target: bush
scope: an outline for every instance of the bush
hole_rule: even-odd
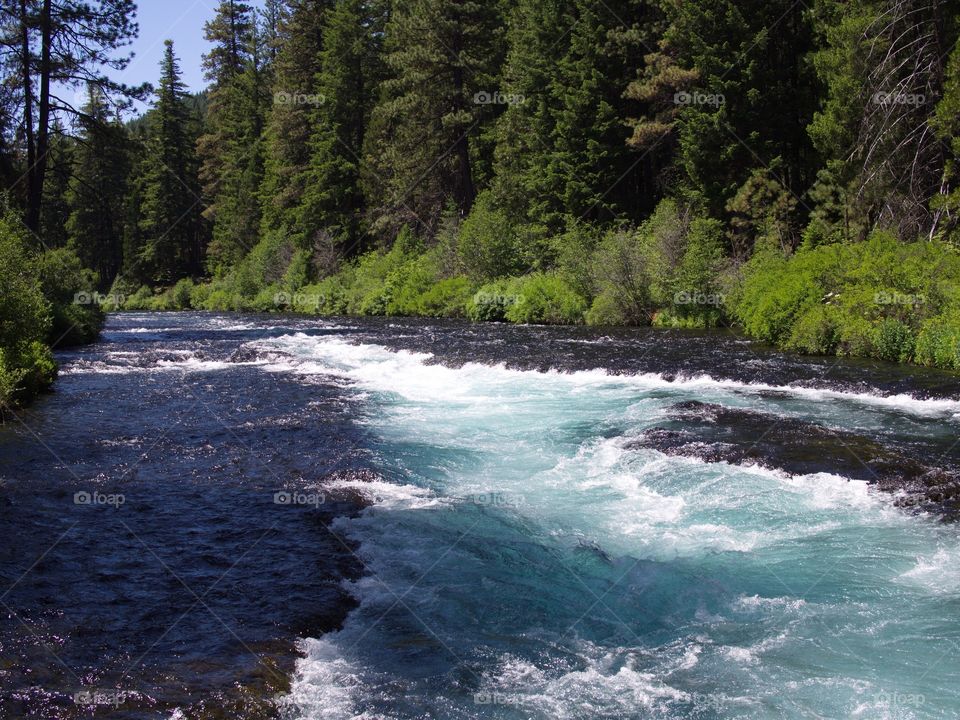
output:
[[[555,274],[534,273],[519,279],[513,283],[512,289],[519,298],[507,307],[504,315],[507,320],[518,323],[553,324],[583,324],[587,304],[583,297],[576,293],[563,278]]]
[[[774,250],[762,250],[745,267],[744,279],[732,308],[748,334],[787,348],[810,353],[833,353],[899,362],[915,362],[949,368],[954,366],[954,319],[960,315],[952,309],[960,306],[960,257],[951,246],[932,240],[904,244],[888,233],[876,232],[861,243],[806,246],[789,258]]]
[[[390,289],[389,298],[386,303],[385,314],[407,316],[423,314],[420,311],[420,299],[437,281],[438,272],[432,257],[428,254],[403,263],[389,273],[385,285]]]
[[[723,259],[723,228],[717,220],[697,219],[690,224],[682,257],[673,274],[669,308],[669,312],[658,314],[655,324],[679,327],[714,327],[720,323],[724,299],[717,281]]]
[[[52,326],[52,306],[44,293],[41,261],[38,253],[34,252],[18,220],[9,214],[0,218],[0,291],[0,408],[13,406],[27,401],[52,383],[56,374],[56,367],[49,349],[45,344]],[[50,287],[58,297],[60,289],[54,284]]]
[[[839,320],[837,316],[837,308],[824,305],[813,305],[803,312],[793,326],[789,337],[784,344],[786,348],[803,353],[817,355],[828,355],[836,353],[839,343]]]
[[[52,324],[49,333],[50,342],[59,347],[63,347],[93,342],[98,336],[104,320],[104,315],[99,305],[100,297],[96,291],[98,281],[96,273],[83,267],[81,261],[72,249],[60,248],[40,254],[38,268],[43,292],[51,304]]]
[[[913,358],[916,344],[914,332],[902,322],[894,318],[885,318],[873,328],[873,346],[876,357],[893,362],[908,362]]]
[[[524,266],[522,247],[515,229],[506,214],[495,206],[492,196],[488,190],[478,196],[469,215],[461,225],[458,243],[458,256],[469,277],[482,281],[508,276],[525,271],[529,266]]]
[[[170,292],[170,298],[172,309],[179,310],[185,310],[192,308],[192,295],[195,286],[192,279],[188,278],[183,278],[174,285]]]
[[[960,313],[955,312],[950,316],[942,315],[925,322],[917,338],[915,352],[915,359],[919,364],[956,370],[960,370]]]
[[[519,294],[515,292],[516,281],[508,280],[498,280],[484,285],[477,290],[467,303],[466,312],[468,318],[474,321],[505,321],[508,310],[520,300]]]
[[[459,318],[465,317],[468,304],[473,294],[473,286],[467,278],[461,276],[441,280],[433,285],[424,293],[420,296],[417,307],[417,314],[432,317]]]

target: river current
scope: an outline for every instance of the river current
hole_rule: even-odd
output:
[[[916,368],[786,355],[723,332],[528,327],[394,319],[334,319],[183,313],[111,315],[99,344],[63,353],[56,390],[0,427],[0,717],[233,718],[952,718],[960,716],[960,482],[960,377]]]

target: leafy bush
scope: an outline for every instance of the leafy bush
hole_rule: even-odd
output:
[[[518,323],[559,324],[579,324],[583,322],[587,304],[583,297],[576,293],[563,278],[555,274],[534,273],[514,281],[512,288],[518,299],[507,307],[504,315],[507,320]]]
[[[99,304],[101,298],[96,291],[98,280],[96,273],[83,267],[80,259],[72,249],[60,248],[42,253],[39,257],[38,268],[43,292],[51,304],[52,325],[49,332],[50,341],[60,347],[89,343],[96,339],[103,324],[104,316]]]
[[[474,321],[505,321],[508,310],[520,300],[520,296],[516,291],[516,283],[512,280],[504,279],[488,283],[479,288],[467,303],[466,312],[468,318]]]
[[[710,219],[696,219],[690,223],[682,257],[675,270],[670,282],[672,292],[670,298],[669,312],[658,314],[656,324],[665,325],[664,318],[670,318],[670,325],[684,327],[712,327],[719,324],[724,300],[717,281],[723,258],[723,229],[718,221]]]
[[[462,276],[443,279],[435,283],[420,296],[417,306],[417,314],[432,317],[461,318],[465,316],[468,304],[473,294],[473,286],[467,278]]]
[[[437,269],[430,254],[427,254],[403,263],[391,271],[385,283],[392,291],[386,305],[386,315],[420,315],[420,299],[437,281]]]
[[[492,196],[488,190],[479,195],[469,215],[461,225],[459,234],[458,251],[460,262],[470,277],[482,281],[508,276],[522,272],[529,267],[524,265],[522,247],[516,231],[505,212],[495,206]]]
[[[915,359],[919,364],[956,370],[960,370],[960,312],[955,311],[950,315],[941,315],[924,323],[917,337],[915,353]]]
[[[170,292],[170,297],[172,309],[181,310],[191,309],[192,305],[192,297],[194,286],[192,279],[188,278],[183,278],[174,285]]]
[[[0,219],[0,277],[4,278],[0,286],[0,408],[12,406],[26,401],[52,383],[57,373],[50,349],[44,344],[52,327],[51,302],[44,296],[40,257],[33,250],[17,219],[8,214]]]
[[[840,341],[838,311],[837,307],[826,305],[812,305],[801,314],[793,326],[789,337],[784,344],[786,348],[807,354],[822,355],[828,355],[836,353]]]
[[[960,304],[960,255],[949,245],[935,241],[903,243],[887,233],[876,232],[860,243],[807,246],[789,257],[772,250],[760,251],[745,267],[745,277],[732,308],[748,334],[783,347],[809,353],[834,353],[900,362],[916,362],[948,368],[955,367],[954,330]]]

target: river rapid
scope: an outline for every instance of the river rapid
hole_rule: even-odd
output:
[[[531,327],[397,319],[332,319],[192,313],[112,314],[99,344],[62,354],[56,390],[0,427],[0,718],[507,718],[954,718],[960,716],[960,377],[872,362],[790,356],[724,332]]]

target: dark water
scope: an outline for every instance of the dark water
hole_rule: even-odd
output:
[[[396,320],[322,320],[189,313],[111,316],[100,344],[60,355],[64,371],[54,390],[0,431],[0,717],[255,718],[275,716],[274,698],[292,698],[283,712],[299,717],[415,717],[428,696],[424,717],[722,717],[804,717],[865,706],[865,717],[950,717],[956,699],[892,710],[846,697],[733,711],[691,678],[655,692],[631,675],[629,691],[604,681],[629,671],[645,681],[670,675],[655,663],[637,666],[637,647],[621,639],[609,646],[610,666],[580,648],[567,647],[556,657],[518,642],[473,640],[474,622],[445,613],[434,597],[419,611],[438,629],[435,639],[385,613],[382,625],[364,582],[387,576],[378,548],[393,543],[411,567],[410,592],[430,583],[413,580],[450,560],[403,545],[429,538],[461,537],[466,515],[411,514],[381,498],[382,488],[422,487],[434,497],[461,497],[463,478],[485,477],[491,494],[514,475],[536,491],[544,457],[570,461],[607,440],[642,459],[688,456],[715,466],[754,464],[797,478],[825,474],[866,481],[898,497],[887,500],[895,526],[924,551],[953,553],[952,525],[932,526],[955,512],[960,381],[956,376],[877,363],[789,357],[725,333],[545,328]],[[638,546],[625,546],[588,522],[538,561],[527,549],[492,557],[433,588],[438,597],[456,584],[486,602],[523,603],[500,587],[499,572],[532,562],[531,584],[545,586],[544,603],[568,604],[549,565],[554,551],[599,570],[584,572],[590,586],[625,558],[660,562],[646,547],[674,542],[677,518],[654,522]],[[675,582],[701,583],[706,573],[727,584],[723,598],[764,596],[764,586],[736,562],[706,571],[692,550]],[[496,702],[498,687],[517,696],[502,667],[505,655],[544,674],[525,701]],[[546,606],[535,617],[516,615],[504,637],[552,636]],[[466,664],[422,657],[412,649],[461,641]],[[589,687],[605,688],[578,706],[565,685],[589,671],[600,673]],[[756,697],[790,661],[772,659],[753,666]],[[531,510],[520,517],[556,537],[570,522]],[[471,529],[512,519],[513,510],[488,505]],[[589,504],[561,485],[555,507],[589,512]],[[937,591],[928,612],[956,612],[957,596]],[[519,404],[513,421],[484,413],[488,403]],[[296,643],[303,638],[351,639],[334,650]],[[364,524],[379,518],[400,524],[387,539]],[[444,436],[482,438],[499,422],[504,430],[494,438],[461,446]],[[600,370],[633,388],[605,396],[612,386],[590,374]],[[831,522],[857,527],[864,521],[854,510]],[[753,527],[746,505],[729,527]],[[666,645],[705,646],[679,634]],[[872,678],[873,698],[890,687]],[[841,673],[842,662],[809,675]],[[492,693],[493,702],[476,701],[476,690]],[[660,486],[645,504],[669,497]],[[636,610],[629,603],[615,606],[626,616]],[[347,689],[325,694],[318,683]],[[693,529],[718,525],[700,518]],[[693,472],[677,465],[676,478]]]

